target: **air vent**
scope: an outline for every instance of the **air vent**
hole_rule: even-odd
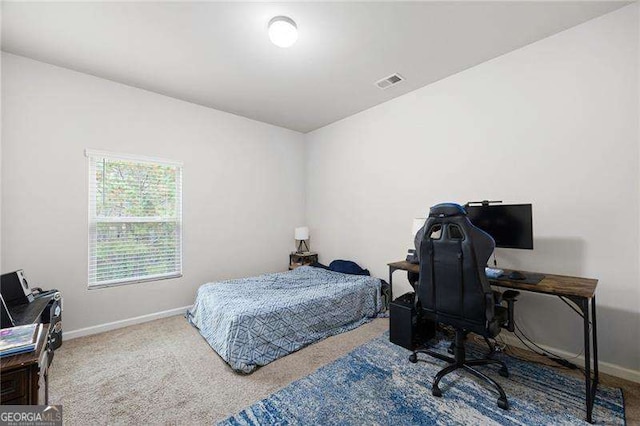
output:
[[[381,89],[387,89],[387,88],[397,84],[404,80],[404,78],[398,74],[396,73],[395,73],[376,82],[375,85]]]

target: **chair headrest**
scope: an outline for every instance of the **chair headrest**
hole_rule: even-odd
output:
[[[430,208],[430,212],[429,217],[443,217],[462,216],[466,216],[467,214],[466,210],[460,205],[455,203],[440,203]]]

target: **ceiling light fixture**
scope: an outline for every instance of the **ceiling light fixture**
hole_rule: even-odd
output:
[[[292,46],[296,41],[298,37],[297,25],[291,18],[284,16],[277,16],[270,20],[268,27],[268,32],[271,42],[277,46],[285,48]]]

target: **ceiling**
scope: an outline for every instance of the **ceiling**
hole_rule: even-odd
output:
[[[2,50],[228,112],[303,132],[313,130],[628,4],[614,1],[492,2],[475,1],[471,2],[264,3],[150,2],[2,2]],[[299,39],[292,48],[284,49],[271,45],[265,26],[275,15],[287,15],[298,23]],[[407,80],[385,90],[375,87],[375,81],[397,72]]]

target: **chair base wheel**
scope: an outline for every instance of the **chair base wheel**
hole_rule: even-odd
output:
[[[498,407],[504,410],[508,410],[509,409],[509,405],[507,399],[506,399],[501,398],[497,400],[497,403]]]
[[[409,358],[409,361],[412,363],[417,363],[418,360],[417,355],[416,353],[412,353]]]
[[[499,371],[499,375],[503,377],[508,378],[510,375],[508,369],[504,368],[501,368]]]
[[[436,387],[432,388],[432,395],[438,397],[442,397],[442,393],[440,389]]]

